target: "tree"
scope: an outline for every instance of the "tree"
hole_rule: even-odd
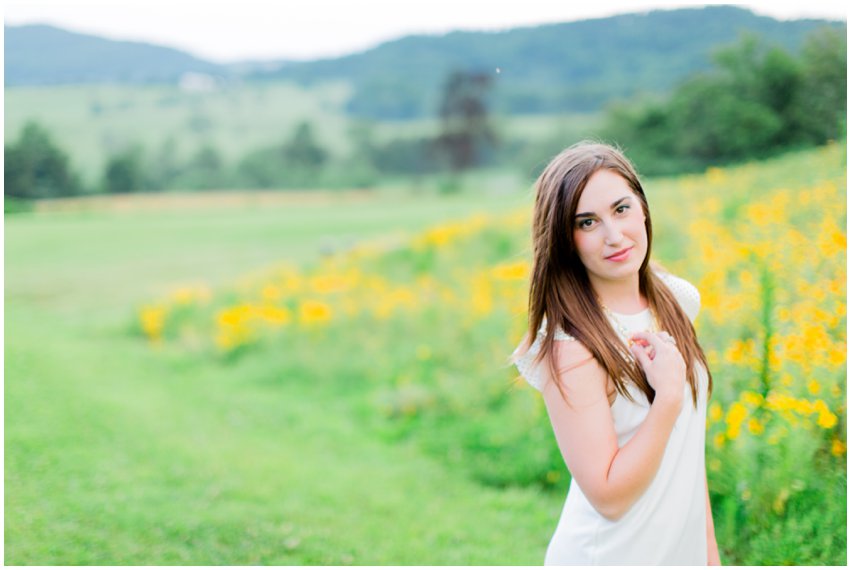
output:
[[[146,183],[143,170],[142,150],[138,147],[133,147],[110,158],[105,168],[103,183],[104,190],[108,193],[125,193],[142,191],[146,189]]]
[[[185,166],[182,175],[177,179],[180,187],[192,189],[219,189],[224,188],[228,181],[224,160],[215,146],[208,144],[199,148]]]
[[[831,28],[825,28],[814,32],[807,38],[802,51],[802,60],[803,74],[801,91],[798,103],[798,113],[801,118],[806,136],[813,142],[818,144],[845,136],[847,105],[847,40],[845,34]]]
[[[31,121],[24,126],[17,142],[4,148],[4,158],[5,162],[4,173],[5,195],[17,198],[31,199],[70,196],[81,193],[81,185],[77,176],[71,170],[67,154],[53,143],[48,132],[38,124]]]
[[[238,167],[238,175],[244,185],[257,188],[315,187],[319,184],[321,170],[329,158],[329,154],[317,141],[310,123],[302,122],[294,130],[292,136],[283,143],[272,147],[261,148],[250,152],[242,158]]]
[[[779,48],[766,45],[753,36],[746,36],[739,42],[716,53],[714,69],[682,82],[666,102],[610,109],[605,130],[606,137],[624,146],[648,174],[669,174],[679,171],[700,169],[712,164],[765,157],[782,150],[803,144],[820,143],[844,135],[846,99],[846,42],[843,35],[827,28],[809,38],[801,56],[797,58]]]
[[[282,150],[282,154],[283,162],[290,167],[303,168],[312,171],[318,170],[326,161],[328,157],[328,153],[318,143],[313,132],[313,128],[311,124],[307,122],[302,122],[296,128],[291,139],[284,144]]]
[[[486,150],[496,144],[496,136],[490,122],[487,99],[491,86],[491,79],[488,74],[462,71],[455,71],[450,74],[446,82],[440,107],[441,132],[436,141],[436,145],[442,155],[447,159],[451,169],[456,173],[480,164]]]

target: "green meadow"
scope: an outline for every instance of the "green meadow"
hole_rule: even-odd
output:
[[[168,209],[145,212],[81,211],[12,216],[6,218],[6,519],[6,562],[12,564],[521,564],[538,562],[559,507],[546,492],[520,489],[509,491],[485,488],[410,445],[389,445],[360,427],[347,401],[323,391],[308,371],[290,381],[280,381],[266,358],[247,359],[225,367],[168,349],[154,350],[126,331],[136,305],[185,283],[225,284],[274,262],[306,263],[320,256],[323,247],[404,236],[430,224],[484,210],[499,212],[524,203],[524,195],[499,196],[465,195],[456,199],[329,196],[324,200],[222,209],[214,204],[191,211]]]
[[[506,359],[523,332],[523,308],[529,257],[530,189],[471,176],[457,195],[390,191],[290,194],[246,193],[243,202],[226,202],[220,193],[197,197],[190,209],[175,194],[153,198],[77,199],[6,217],[5,351],[5,553],[7,564],[268,564],[539,565],[560,513],[569,480],[538,394],[518,381]],[[645,182],[654,218],[654,252],[658,260],[699,287],[703,308],[696,325],[716,381],[707,422],[707,469],[722,560],[725,564],[846,564],[845,143],[698,175]]]

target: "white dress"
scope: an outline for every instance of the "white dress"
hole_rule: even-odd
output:
[[[545,565],[707,565],[705,471],[705,425],[708,381],[705,369],[698,365],[698,406],[695,410],[690,387],[686,383],[683,407],[669,439],[659,470],[648,488],[621,519],[614,522],[599,515],[574,479],[571,483],[559,522],[546,552]],[[611,409],[619,447],[624,446],[637,431],[649,411],[649,404],[643,393],[632,384],[627,388],[636,401],[631,402],[618,393]],[[672,275],[660,274],[692,321],[696,317],[700,304],[699,295],[695,287],[686,281]],[[543,334],[540,333],[525,355],[515,351],[515,363],[524,378],[539,391],[543,388],[539,365],[533,365],[532,360],[539,351]],[[618,320],[628,331],[647,330],[652,322],[651,312],[647,309],[634,315],[615,314]],[[571,337],[559,329],[556,340],[573,341]]]

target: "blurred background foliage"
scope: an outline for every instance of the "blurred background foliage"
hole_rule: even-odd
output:
[[[51,37],[49,29],[8,28],[7,49],[6,195],[19,199],[137,191],[279,188],[322,188],[377,187],[389,180],[434,177],[469,169],[500,169],[528,181],[566,141],[589,136],[619,143],[648,176],[689,172],[841,139],[845,134],[847,41],[844,25],[817,26],[815,21],[778,22],[732,6],[632,15],[489,34],[455,33],[440,37],[411,37],[337,60],[282,64],[277,72],[244,71],[242,75],[184,74],[180,83],[167,87],[155,71],[137,73],[148,81],[140,86],[92,83],[40,88],[33,83],[68,83],[54,68],[44,69],[38,79],[16,71],[27,39],[47,37],[70,53],[85,53],[94,38]],[[137,57],[144,61],[174,61],[169,50],[155,57],[146,51]],[[363,109],[368,100],[377,112]],[[76,78],[90,77],[81,69]]]

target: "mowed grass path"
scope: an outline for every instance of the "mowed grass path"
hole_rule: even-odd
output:
[[[321,203],[125,213],[96,212],[6,217],[5,476],[5,562],[19,564],[539,564],[564,497],[527,490],[500,490],[481,487],[407,444],[388,445],[357,423],[350,403],[323,387],[322,377],[252,357],[227,365],[154,348],[125,333],[135,305],[188,280],[222,284],[277,261],[309,262],[322,248],[385,235],[400,235],[439,221],[481,211],[501,212],[525,203],[528,195],[496,197],[334,199]]]

